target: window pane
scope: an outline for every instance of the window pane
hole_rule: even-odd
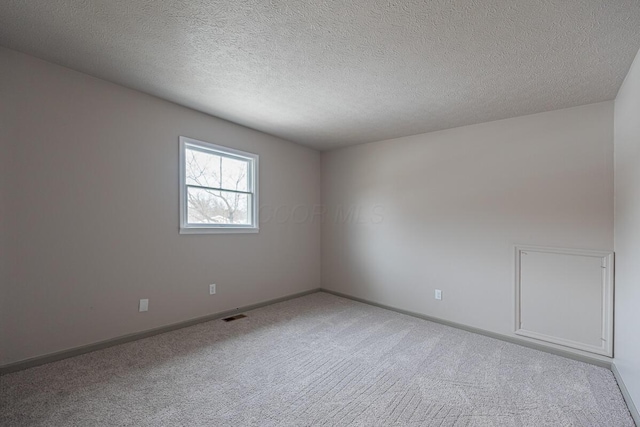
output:
[[[186,181],[187,185],[193,185],[239,191],[250,191],[249,184],[249,161],[224,156],[212,153],[208,153],[193,149],[187,148],[185,151],[185,167]]]
[[[185,148],[185,170],[186,184],[217,188],[221,188],[221,180],[220,180],[222,165],[222,157],[212,154],[188,148]]]
[[[230,190],[241,191],[250,191],[248,188],[248,169],[249,163],[248,161],[225,157],[222,157],[222,183],[221,188]]]
[[[226,191],[208,190],[197,188],[187,188],[188,218],[188,224],[224,224],[251,225],[251,195]]]

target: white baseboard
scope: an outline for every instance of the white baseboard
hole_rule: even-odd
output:
[[[611,369],[617,382],[630,413],[636,424],[636,425],[640,426],[640,414],[632,399],[630,394],[618,370],[614,361],[612,364]]]

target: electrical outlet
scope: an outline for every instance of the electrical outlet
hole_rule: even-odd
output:
[[[139,312],[144,312],[148,311],[149,300],[147,299],[140,299],[139,306]]]
[[[442,300],[442,291],[438,289],[436,289],[435,292],[435,299],[438,300]]]
[[[210,284],[209,287],[209,294],[212,295],[216,294],[216,284]]]

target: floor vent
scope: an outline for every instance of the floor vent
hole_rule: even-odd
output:
[[[247,317],[247,316],[243,314],[238,314],[240,315],[230,316],[232,317],[223,318],[222,320],[226,322],[230,322],[235,320],[240,319]]]

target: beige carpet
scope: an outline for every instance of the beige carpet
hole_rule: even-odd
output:
[[[214,321],[1,377],[0,404],[0,426],[344,426],[576,426],[621,427],[634,426],[612,374],[607,370],[322,293],[315,294],[249,312],[247,318],[232,322]]]

